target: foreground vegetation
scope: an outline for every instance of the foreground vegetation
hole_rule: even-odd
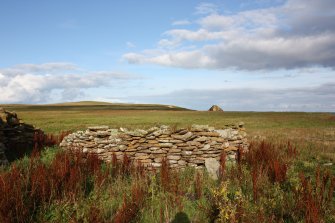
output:
[[[216,181],[208,177],[206,171],[190,169],[176,171],[170,170],[164,164],[160,170],[148,172],[139,166],[133,166],[126,157],[122,163],[114,161],[108,164],[102,163],[94,156],[88,156],[75,152],[64,152],[55,147],[46,148],[13,163],[0,171],[0,222],[222,222],[335,222],[335,116],[327,113],[284,113],[230,112],[219,113],[188,111],[163,111],[119,110],[102,109],[88,105],[76,108],[74,104],[70,110],[58,109],[30,109],[26,107],[12,107],[25,122],[34,124],[49,133],[56,133],[60,131],[84,129],[91,125],[107,125],[111,127],[144,128],[162,124],[178,127],[187,127],[193,124],[208,124],[220,128],[229,123],[244,122],[248,132],[250,141],[254,141],[249,153],[239,155],[236,160],[236,164],[221,162],[221,172],[220,179]]]
[[[0,222],[7,222],[190,222],[315,222],[335,222],[335,210],[334,199],[335,177],[324,167],[320,166],[312,171],[300,171],[299,152],[302,148],[291,145],[293,144],[277,145],[264,142],[253,144],[247,154],[239,153],[236,164],[226,163],[224,153],[221,160],[220,179],[216,181],[209,178],[206,172],[202,170],[188,169],[176,171],[169,170],[167,163],[163,163],[161,169],[156,171],[146,171],[139,165],[132,165],[126,156],[121,163],[116,162],[116,157],[108,164],[102,163],[95,155],[86,155],[73,151],[62,151],[56,148],[50,148],[43,150],[41,154],[35,152],[30,158],[26,157],[0,173]]]

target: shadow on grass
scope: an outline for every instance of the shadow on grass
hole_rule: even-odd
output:
[[[182,212],[178,212],[175,216],[175,217],[172,221],[171,223],[190,223],[190,221],[186,213]]]

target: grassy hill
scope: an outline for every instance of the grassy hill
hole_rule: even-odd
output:
[[[176,111],[186,111],[190,109],[188,109],[176,106],[170,105],[148,104],[137,104],[115,103],[104,102],[92,101],[81,101],[77,102],[71,102],[52,104],[33,105],[27,104],[6,104],[0,105],[0,107],[3,107],[9,110],[22,111],[62,111],[77,110],[75,111],[82,110],[97,110],[95,111],[104,110],[153,110]]]

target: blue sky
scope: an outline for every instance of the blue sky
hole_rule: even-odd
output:
[[[90,1],[86,0],[56,1],[34,0],[30,1],[0,0],[0,103],[50,103],[67,101],[92,100],[132,103],[153,103],[172,104],[195,109],[206,110],[213,104],[218,104],[225,110],[283,111],[335,111],[335,23],[335,3],[331,0],[256,0],[238,1],[234,0],[194,1],[189,0],[149,1]]]

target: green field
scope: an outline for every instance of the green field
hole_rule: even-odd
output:
[[[57,133],[61,131],[69,131],[83,130],[92,125],[107,125],[113,128],[125,127],[130,129],[139,128],[148,128],[155,125],[168,125],[178,127],[188,127],[194,124],[206,124],[219,128],[224,127],[224,125],[233,123],[244,122],[250,139],[289,140],[300,143],[308,143],[317,144],[323,147],[322,154],[334,160],[335,160],[335,115],[330,113],[283,112],[218,112],[196,111],[186,109],[175,106],[162,105],[134,104],[114,104],[102,102],[96,102],[87,101],[80,102],[45,105],[1,105],[9,111],[15,111],[24,122],[34,125],[47,133]]]
[[[54,133],[63,130],[72,130],[81,129],[91,125],[108,125],[112,127],[144,128],[149,126],[162,124],[175,125],[182,127],[186,127],[193,124],[207,124],[216,127],[222,127],[227,124],[243,121],[250,133],[254,134],[259,133],[267,135],[272,133],[282,134],[292,130],[313,130],[317,130],[321,131],[334,128],[335,124],[334,115],[327,113],[282,112],[217,112],[193,111],[178,107],[171,107],[159,105],[142,105],[120,104],[102,104],[98,103],[80,104],[71,103],[69,104],[47,105],[1,105],[9,111],[15,111],[23,121],[33,124],[47,132]]]
[[[285,141],[289,140],[293,142],[307,144],[316,145],[321,148],[322,147],[321,151],[310,150],[310,152],[322,157],[327,160],[335,161],[335,115],[330,113],[283,112],[218,112],[196,111],[186,109],[174,106],[160,105],[126,104],[115,104],[100,102],[75,102],[73,103],[67,103],[48,105],[4,105],[2,106],[11,111],[15,111],[24,122],[34,125],[47,133],[57,133],[61,131],[69,131],[83,130],[92,125],[107,125],[113,128],[125,127],[130,129],[141,128],[148,128],[155,125],[168,125],[178,127],[188,127],[194,124],[206,124],[219,128],[224,127],[224,125],[233,123],[244,122],[250,140],[268,139],[274,141]]]

